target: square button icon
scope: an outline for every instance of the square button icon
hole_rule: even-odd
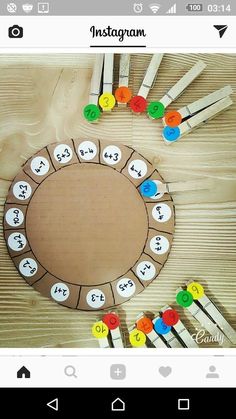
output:
[[[125,379],[126,375],[126,369],[125,365],[121,364],[112,364],[110,368],[110,375],[111,379],[116,380],[121,380]]]
[[[178,410],[190,410],[190,400],[188,399],[178,399]]]

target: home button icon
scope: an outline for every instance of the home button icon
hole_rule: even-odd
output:
[[[22,379],[22,378],[26,378],[29,379],[31,375],[30,371],[24,366],[22,366],[17,372],[17,378]]]
[[[117,398],[112,402],[111,406],[111,410],[114,411],[125,411],[125,402],[119,398]]]

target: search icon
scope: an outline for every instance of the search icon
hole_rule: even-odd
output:
[[[76,371],[75,367],[71,365],[67,365],[64,370],[64,372],[66,376],[71,377],[77,378]]]

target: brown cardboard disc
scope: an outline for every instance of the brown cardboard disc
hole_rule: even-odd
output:
[[[99,140],[80,140],[76,139],[60,143],[50,144],[29,159],[13,181],[6,200],[4,218],[4,234],[9,253],[17,269],[27,282],[44,295],[65,306],[85,310],[100,310],[123,303],[142,291],[151,281],[157,277],[169,254],[174,233],[174,207],[170,194],[164,194],[146,198],[141,195],[139,187],[143,181],[149,178],[158,182],[163,182],[161,176],[143,156],[129,147]]]

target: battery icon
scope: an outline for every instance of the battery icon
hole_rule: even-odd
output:
[[[195,4],[190,4],[186,5],[186,9],[190,12],[199,12],[203,11],[203,4],[199,4],[193,3]]]

